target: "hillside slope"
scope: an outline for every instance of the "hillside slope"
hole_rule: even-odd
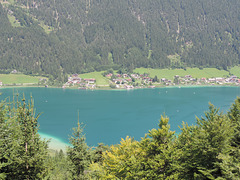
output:
[[[206,0],[174,0],[170,1],[164,0],[123,0],[119,1],[99,0],[2,0],[0,6],[0,65],[2,72],[16,69],[28,74],[50,74],[55,78],[64,79],[67,73],[81,73],[123,66],[132,69],[138,67],[164,68],[168,67],[181,68],[188,66],[195,67],[215,67],[223,69],[239,64],[240,24],[240,17],[238,11],[240,7],[240,2],[236,0],[229,1],[225,0],[212,1]]]

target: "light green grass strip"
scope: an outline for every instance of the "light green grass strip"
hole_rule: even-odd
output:
[[[41,26],[47,34],[48,34],[54,30],[54,28],[45,24],[44,25],[44,21],[39,20],[32,16],[31,17],[40,24],[38,25]]]
[[[15,84],[24,83],[33,83],[37,84],[38,83],[40,78],[45,78],[43,77],[35,77],[22,74],[0,74],[0,81],[4,84],[10,84],[17,83]]]
[[[48,34],[54,30],[54,28],[46,25],[45,25],[41,20],[39,25],[44,29],[44,31]]]
[[[144,73],[148,73],[150,76],[151,77],[157,76],[160,80],[162,78],[166,78],[172,80],[173,80],[175,75],[177,75],[181,76],[190,75],[195,78],[199,78],[206,77],[204,78],[219,77],[225,77],[229,76],[229,72],[223,70],[219,70],[215,68],[206,68],[202,70],[201,70],[198,68],[187,68],[186,71],[182,69],[156,69],[142,68],[138,68],[134,70],[134,72],[142,74]]]
[[[13,0],[9,0],[7,1],[11,4],[15,4],[15,1]]]
[[[230,69],[230,73],[238,77],[239,79],[240,77],[240,66],[236,66]]]
[[[11,15],[8,14],[8,17],[9,21],[13,27],[21,27],[21,26],[20,22],[16,20],[15,16]]]
[[[102,73],[105,71],[100,71],[102,72],[94,72],[82,74],[79,75],[79,77],[84,79],[87,78],[92,78],[96,79],[96,84],[99,85],[109,85],[109,83],[108,79],[103,76]]]

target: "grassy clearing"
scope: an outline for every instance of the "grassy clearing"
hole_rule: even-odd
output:
[[[181,64],[181,59],[180,55],[176,54],[174,55],[168,55],[169,60],[170,58],[171,64],[176,64],[177,63]]]
[[[154,69],[142,68],[138,68],[134,70],[134,72],[142,74],[144,73],[148,73],[150,76],[151,77],[157,76],[160,80],[162,78],[166,78],[172,80],[173,80],[175,75],[183,76],[188,75],[190,75],[195,78],[199,78],[206,77],[204,78],[219,77],[225,77],[229,76],[229,72],[223,70],[219,70],[215,68],[206,68],[202,70],[201,70],[198,68],[187,68],[186,71],[182,69]]]
[[[53,31],[54,31],[54,28],[45,24],[44,25],[44,21],[39,20],[32,16],[31,16],[34,20],[38,22],[38,25],[42,27],[47,34],[48,34]]]
[[[15,4],[15,1],[13,0],[8,0],[8,3],[13,4]]]
[[[44,78],[47,79],[44,77],[35,77],[22,74],[0,74],[0,81],[4,84],[15,84],[13,83],[17,84],[32,83],[36,84],[38,83],[40,78]]]
[[[240,66],[236,66],[230,69],[230,73],[240,78]]]
[[[41,26],[47,34],[48,34],[54,30],[54,28],[46,25],[41,21],[40,20],[39,26]]]
[[[109,80],[102,75],[102,73],[105,71],[100,71],[102,72],[94,72],[82,74],[79,75],[80,77],[85,79],[86,78],[92,78],[96,79],[96,84],[99,85],[107,85],[105,86],[109,85]]]
[[[22,27],[19,21],[17,20],[16,20],[15,16],[11,15],[8,14],[8,17],[9,21],[13,27]]]
[[[54,31],[54,28],[45,24],[44,23],[44,22],[37,19],[29,14],[29,12],[25,12],[25,14],[32,18],[39,23],[39,26],[41,26],[47,34],[48,34],[53,31]],[[13,27],[23,27],[19,24],[21,23],[15,18],[15,16],[8,14],[8,18],[10,22]],[[11,5],[15,4],[14,0],[9,0],[5,2],[3,2],[0,0],[0,3],[8,5],[11,4]],[[20,6],[21,8],[26,9],[28,8],[25,6]]]
[[[3,2],[3,0],[0,0],[0,3],[3,5],[7,5],[12,4],[10,5],[15,4],[14,0],[8,0]]]

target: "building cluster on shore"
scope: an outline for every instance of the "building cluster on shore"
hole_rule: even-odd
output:
[[[240,79],[237,78],[237,76],[232,76],[227,78],[221,77],[211,78],[207,78],[203,77],[199,79],[195,78],[194,79],[191,75],[187,75],[183,77],[180,77],[176,75],[174,78],[174,83],[170,85],[173,85],[206,85],[239,85],[240,83]]]
[[[226,78],[222,77],[208,78],[203,77],[198,79],[191,76],[192,75],[187,75],[183,76],[175,75],[172,80],[165,78],[158,79],[157,75],[153,78],[149,77],[149,75],[145,73],[143,74],[131,73],[133,74],[120,74],[106,73],[108,74],[104,74],[105,78],[109,80],[109,86],[112,88],[124,89],[143,88],[151,88],[163,86],[173,86],[196,85],[240,85],[240,80],[237,76],[233,76]],[[63,88],[70,87],[76,87],[80,89],[93,89],[97,88],[96,81],[96,79],[92,78],[84,79],[79,77],[78,74],[73,74],[73,75],[69,77],[67,82],[62,86]]]
[[[123,88],[127,89],[140,88],[144,87],[149,86],[153,87],[153,82],[156,82],[157,84],[157,79],[156,81],[152,78],[148,77],[148,74],[117,74],[115,75],[111,73],[110,73],[105,76],[106,77],[108,77],[110,82],[110,87],[115,88]]]
[[[187,85],[239,85],[240,83],[240,79],[237,78],[237,76],[233,76],[226,78],[221,77],[211,78],[199,78],[201,79],[194,78],[190,75],[181,76],[177,75],[174,76],[174,80],[171,80],[166,78],[162,78],[159,80],[156,75],[154,78],[150,78],[147,74],[118,74],[114,75],[110,73],[104,76],[110,78],[110,83],[117,88],[127,88],[125,89],[134,88],[144,88],[146,87],[153,88],[156,86],[166,86]]]
[[[79,77],[78,74],[73,74],[73,75],[69,77],[67,82],[61,87],[63,88],[76,86],[80,89],[95,89],[96,87],[96,79],[92,78],[88,78],[84,79]]]

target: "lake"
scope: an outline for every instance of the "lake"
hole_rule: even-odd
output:
[[[188,87],[181,88],[175,87],[173,88],[139,89],[135,90],[79,90],[51,88],[29,88],[1,89],[2,95],[2,99],[9,96],[11,97],[18,92],[20,95],[24,93],[26,98],[30,99],[31,93],[34,99],[36,111],[42,113],[39,119],[40,129],[40,134],[44,137],[52,137],[57,142],[68,143],[69,136],[72,134],[72,128],[77,126],[78,114],[79,110],[79,120],[85,125],[84,132],[86,136],[86,140],[89,146],[96,146],[101,142],[109,145],[119,143],[121,139],[127,136],[133,137],[139,141],[150,129],[158,127],[158,123],[161,115],[165,113],[170,119],[171,129],[179,133],[180,131],[179,127],[183,121],[189,124],[195,124],[195,116],[200,117],[204,115],[204,111],[207,111],[209,102],[220,108],[220,110],[226,112],[237,97],[240,96],[240,87]]]

